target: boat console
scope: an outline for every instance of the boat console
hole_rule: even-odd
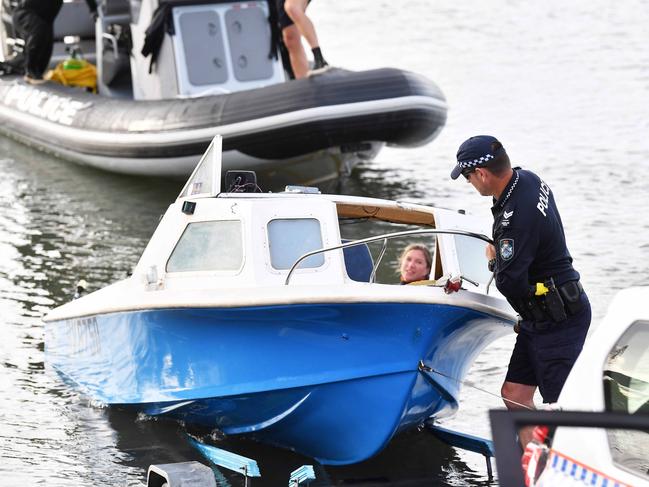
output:
[[[137,11],[138,15],[132,19],[131,27],[133,43],[131,69],[133,75],[135,99],[152,100],[182,97],[192,97],[227,93],[263,87],[285,81],[285,74],[280,59],[273,54],[271,27],[269,23],[269,4],[265,1],[241,2],[212,2],[180,1],[169,2],[152,0],[141,2],[132,2],[132,9],[138,4]],[[154,62],[142,53],[147,36],[163,35]],[[156,34],[151,28],[157,24],[163,32]],[[173,27],[173,35],[168,32],[169,22]],[[161,21],[160,16],[170,17]]]
[[[85,0],[65,1],[54,24],[54,47],[50,65],[53,67],[70,56],[72,46],[88,61],[96,65],[98,72],[98,93],[107,96],[140,100],[157,100],[223,94],[258,88],[286,81],[285,73],[273,41],[268,1],[262,0],[250,2],[179,0],[171,2],[163,0],[109,0],[98,2],[98,16],[94,22]],[[11,1],[0,7],[3,22],[0,28],[0,38],[3,47],[0,62],[8,59],[21,50],[25,42],[15,36],[11,20]],[[153,43],[153,53],[143,54],[143,49],[147,43]]]

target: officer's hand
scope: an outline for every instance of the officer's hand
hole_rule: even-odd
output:
[[[517,321],[514,326],[513,329],[513,331],[517,334],[519,334],[521,330],[521,325],[522,319],[520,315],[517,316]]]
[[[485,249],[485,254],[487,258],[487,260],[491,260],[496,258],[496,253],[495,248],[492,244],[488,244]]]

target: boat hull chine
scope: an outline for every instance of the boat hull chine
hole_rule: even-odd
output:
[[[138,409],[146,414],[170,416],[176,419],[218,430],[228,435],[243,435],[270,444],[293,450],[317,459],[320,463],[334,465],[357,463],[374,455],[386,445],[394,434],[417,373],[411,370],[404,373],[362,378],[288,390],[276,390],[262,393],[223,398],[214,398],[170,404],[153,404]]]

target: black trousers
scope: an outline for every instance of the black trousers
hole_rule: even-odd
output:
[[[62,4],[56,0],[52,0],[52,3],[58,4],[58,8],[52,9],[50,5],[47,12],[40,12],[35,9],[20,7],[15,10],[12,17],[14,27],[17,35],[25,41],[25,70],[27,75],[34,78],[42,78],[49,64],[53,48],[53,26],[54,20]]]

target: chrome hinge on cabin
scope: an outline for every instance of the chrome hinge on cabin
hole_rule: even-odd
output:
[[[157,266],[154,265],[149,267],[145,275],[145,282],[146,290],[149,291],[161,290],[164,289],[164,278],[159,276]]]

